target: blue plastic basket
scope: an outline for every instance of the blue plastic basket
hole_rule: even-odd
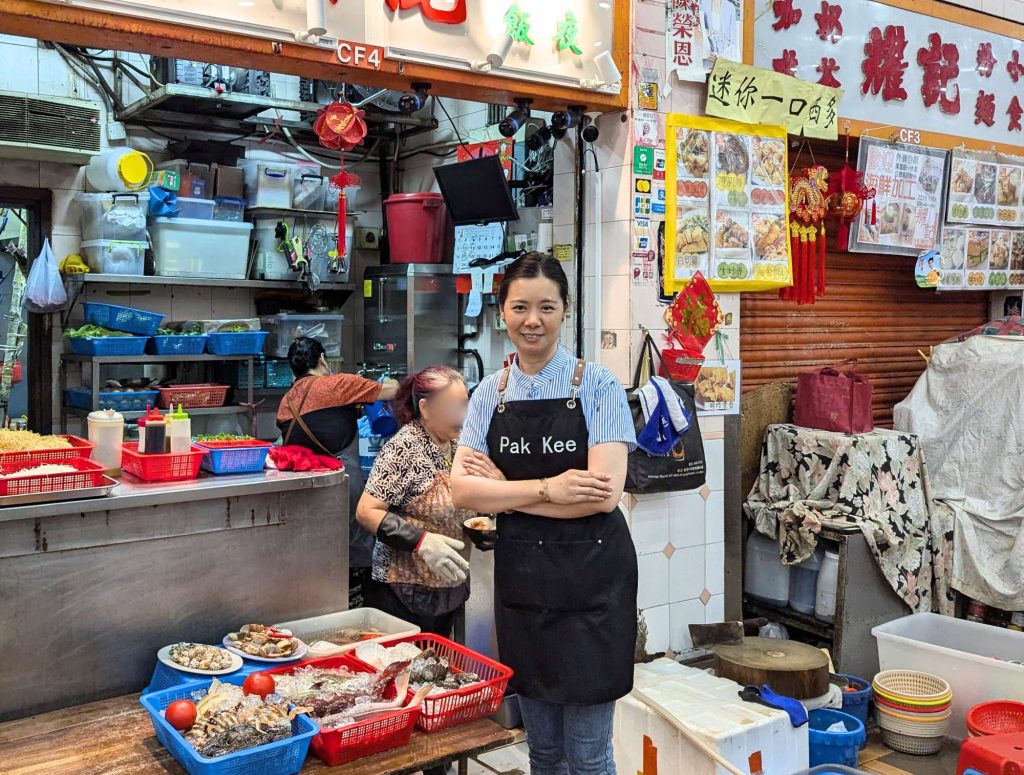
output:
[[[139,309],[110,304],[90,302],[82,302],[86,322],[113,330],[144,336],[153,336],[165,316],[161,314]]]
[[[212,682],[204,679],[199,683],[180,686],[144,695],[140,699],[140,703],[149,712],[157,738],[178,762],[192,775],[264,775],[269,772],[278,775],[293,775],[302,769],[312,739],[319,731],[319,725],[305,715],[296,716],[292,723],[292,737],[276,742],[213,758],[201,757],[184,737],[167,722],[162,713],[170,703],[182,699],[193,699],[192,694],[208,688]],[[240,686],[246,677],[237,673],[217,679]]]
[[[91,403],[92,397],[89,388],[70,388],[65,390],[65,402],[67,406],[88,411],[92,411],[96,409],[111,409],[121,412],[141,412],[146,410],[147,405],[155,406],[159,395],[159,390],[146,390],[123,392],[100,392],[98,398],[98,404],[95,408]]]
[[[865,726],[856,718],[846,713],[830,709],[816,709],[809,712],[809,763],[812,768],[820,765],[833,764],[857,767],[860,749],[866,738]],[[847,731],[842,733],[825,731],[839,720],[843,723]]]
[[[272,445],[267,442],[252,440],[215,442],[198,442],[194,445],[207,451],[202,462],[203,469],[217,475],[224,474],[255,473],[261,472],[264,468],[268,450]]]
[[[261,355],[269,331],[254,331],[233,333],[221,332],[208,333],[207,349],[209,353],[219,355]]]
[[[144,354],[148,336],[126,336],[124,337],[69,338],[69,342],[72,350],[75,354],[86,356],[136,356]]]
[[[157,660],[150,682],[141,694],[145,695],[175,687],[194,686],[208,682],[209,678],[196,674],[175,669]],[[246,677],[252,673],[264,671],[268,667],[267,663],[262,663],[243,660],[243,664],[237,671],[226,675]],[[221,680],[225,677],[218,676]]]
[[[207,335],[154,335],[147,349],[158,355],[199,355],[205,352]]]
[[[290,388],[294,381],[294,375],[287,360],[270,360],[266,362],[265,373],[266,388]]]
[[[858,719],[863,724],[867,724],[870,703],[873,697],[872,683],[856,676],[842,674],[841,678],[846,678],[857,691],[849,692],[844,691],[842,695],[842,711]]]

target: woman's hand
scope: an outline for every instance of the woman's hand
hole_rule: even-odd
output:
[[[592,472],[584,470],[568,470],[562,474],[548,480],[548,497],[553,504],[566,506],[587,503],[599,503],[610,497],[614,491],[609,474],[601,472]]]
[[[506,477],[487,455],[475,450],[470,450],[464,457],[462,462],[464,470],[468,475],[481,477],[498,481],[505,481]]]

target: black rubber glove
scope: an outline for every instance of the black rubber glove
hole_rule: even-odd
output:
[[[416,550],[426,531],[413,525],[398,515],[391,512],[388,512],[378,528],[376,538],[389,547],[403,551],[412,552]]]

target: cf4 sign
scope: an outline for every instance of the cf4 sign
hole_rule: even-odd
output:
[[[339,41],[337,49],[337,55],[341,64],[362,68],[379,70],[383,59],[383,47],[348,41]]]

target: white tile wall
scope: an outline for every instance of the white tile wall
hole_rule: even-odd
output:
[[[638,556],[638,607],[642,609],[669,604],[670,595],[669,584],[669,561],[662,552]]]
[[[688,630],[688,624],[702,624],[707,623],[707,613],[704,605],[699,599],[695,599],[672,604],[670,608],[670,644],[673,651],[680,653],[692,650],[692,643]]]
[[[672,538],[672,525],[675,518],[671,497],[663,494],[638,496],[637,501],[631,511],[633,539],[639,555],[661,553]]]
[[[699,492],[692,491],[671,494],[670,541],[678,550],[685,547],[702,546],[706,540],[706,502]]]
[[[706,586],[706,567],[705,546],[693,546],[678,549],[673,553],[669,563],[669,599],[671,603],[678,603],[700,597]]]
[[[705,547],[705,575],[704,586],[712,595],[719,594],[724,594],[724,567],[725,561],[724,542],[709,543]]]
[[[671,608],[668,604],[655,607],[643,609],[643,616],[648,628],[647,651],[652,654],[666,652],[670,646],[670,634],[671,630],[670,619]]]

